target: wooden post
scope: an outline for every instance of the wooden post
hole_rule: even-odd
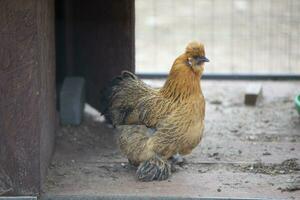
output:
[[[17,195],[37,195],[40,191],[41,186],[51,155],[54,142],[55,114],[55,66],[54,33],[54,0],[0,0],[0,66],[0,165],[11,180],[13,189],[12,194]]]

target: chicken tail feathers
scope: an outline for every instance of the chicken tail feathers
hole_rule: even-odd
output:
[[[128,79],[138,80],[137,76],[132,73],[128,71],[122,71],[121,75],[114,78],[110,81],[108,85],[101,90],[100,95],[100,110],[101,114],[105,116],[106,119],[109,123],[114,124],[111,114],[110,110],[112,105],[112,100],[113,96],[118,92],[118,89],[115,88],[119,88],[122,82],[126,81]]]
[[[132,73],[128,71],[122,71],[121,76],[123,79],[126,78],[131,78],[135,80],[139,79],[137,77],[137,76]]]

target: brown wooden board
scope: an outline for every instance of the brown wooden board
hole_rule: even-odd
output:
[[[86,79],[87,97],[87,101],[96,108],[99,107],[99,92],[108,81],[113,77],[117,75],[123,70],[127,70],[134,71],[135,64],[134,25],[134,0],[108,0],[102,1],[96,0],[92,0],[88,2],[82,0],[64,1],[57,1],[58,10],[57,25],[57,41],[58,49],[61,53],[57,63],[58,69],[58,75],[60,83],[66,75],[82,76]]]
[[[55,120],[55,86],[54,23],[54,0],[26,0],[22,1],[14,0],[1,0],[0,3],[0,75],[0,165],[12,181],[13,194],[20,195],[30,195],[39,193],[42,180],[45,174],[52,151],[54,134]]]

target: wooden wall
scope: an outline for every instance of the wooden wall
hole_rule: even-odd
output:
[[[0,0],[0,131],[0,179],[3,172],[10,178],[13,191],[9,194],[18,195],[38,195],[41,191],[42,185],[53,149],[56,120],[56,85],[60,84],[65,76],[70,75],[84,76],[87,84],[87,101],[95,107],[99,107],[99,91],[112,77],[118,74],[124,69],[134,71],[134,0],[92,0],[88,1],[78,0],[25,0]],[[55,18],[57,20],[56,27],[56,35],[54,31]],[[58,59],[55,61],[55,48]],[[53,16],[56,8],[57,17]],[[55,34],[56,36],[56,48],[55,45]]]
[[[87,101],[97,109],[99,105],[99,91],[111,78],[117,75],[123,70],[127,70],[134,71],[135,65],[135,49],[134,6],[134,0],[107,0],[103,1],[95,0],[91,0],[87,2],[83,0],[65,0],[63,1],[57,0],[57,44],[59,53],[57,77],[58,75],[58,81],[62,81],[65,75],[77,75],[85,77],[87,86]]]
[[[56,113],[55,104],[55,64],[54,31],[54,0],[1,0],[0,3],[0,102],[0,166],[11,179],[13,191],[12,194],[17,195],[27,195],[38,194],[51,156],[54,141],[55,117]]]

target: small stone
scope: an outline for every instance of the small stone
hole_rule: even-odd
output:
[[[254,136],[248,136],[248,140],[253,141],[257,138]]]
[[[290,151],[294,151],[295,149],[296,148],[291,148]]]
[[[223,191],[219,188],[216,190],[219,192]]]
[[[209,169],[198,169],[198,172],[201,173],[205,173],[209,171]]]
[[[222,101],[218,100],[213,100],[209,103],[213,104],[218,105],[222,104]]]
[[[271,153],[269,152],[265,152],[261,155],[271,155]]]
[[[230,131],[233,133],[237,133],[239,131],[236,129],[231,129]]]
[[[237,153],[242,154],[242,151],[240,150],[237,151],[239,152]]]
[[[215,152],[211,154],[208,154],[208,157],[215,157],[219,155],[219,153],[217,152]]]
[[[57,175],[60,176],[65,176],[66,174],[62,172],[57,172]]]
[[[85,173],[83,174],[86,174],[87,175],[92,173],[92,171],[87,170],[83,172]]]

